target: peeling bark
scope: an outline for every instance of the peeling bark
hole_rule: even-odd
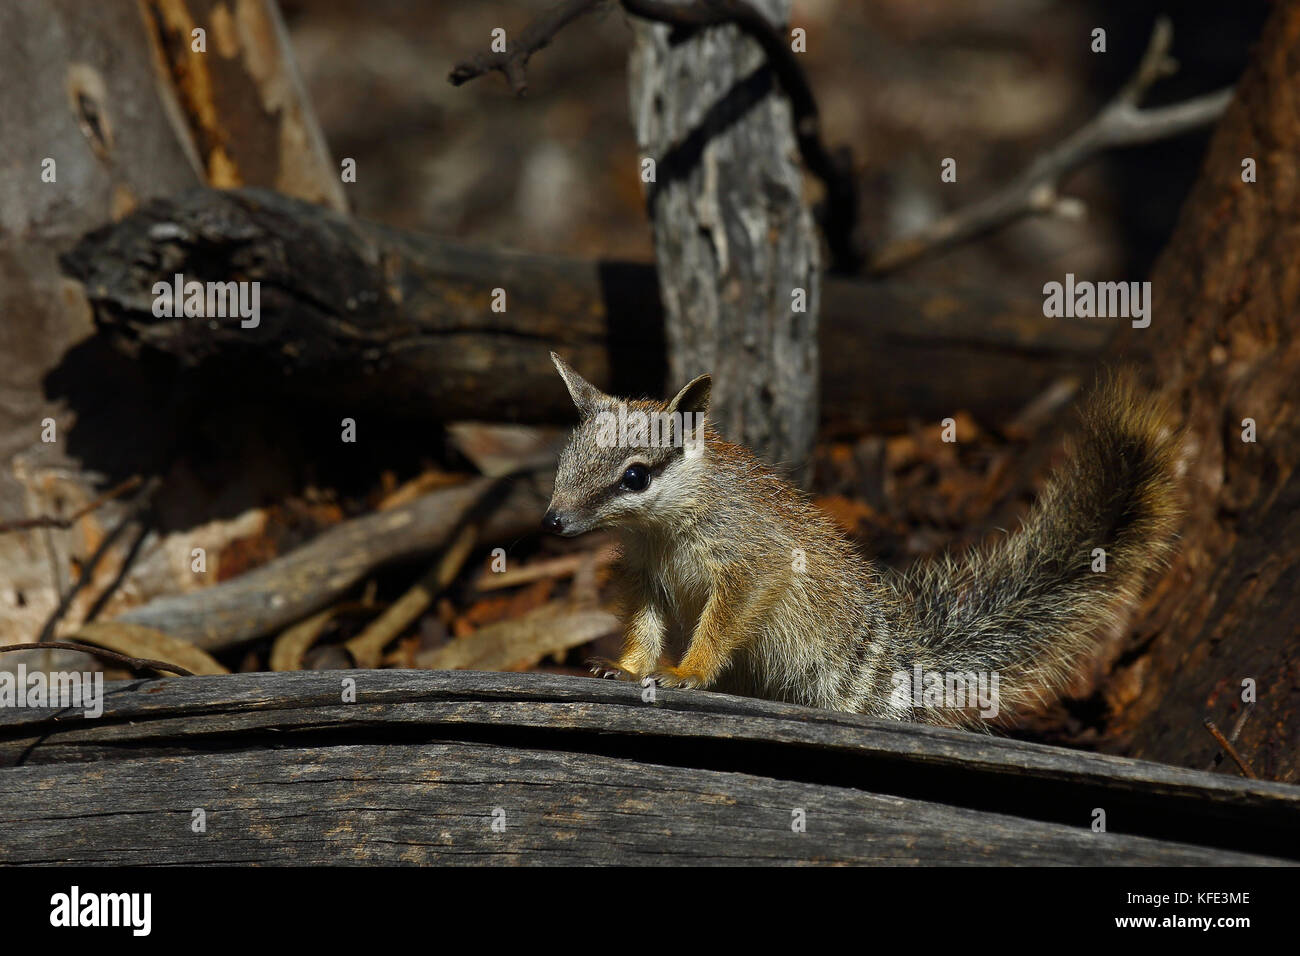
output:
[[[340,210],[347,208],[339,171],[332,162],[296,68],[283,22],[274,0],[142,0],[144,24],[171,117],[176,120],[178,136],[202,168],[206,182],[221,189],[255,184],[272,187],[280,192]],[[204,50],[196,51],[193,30],[204,30]]]

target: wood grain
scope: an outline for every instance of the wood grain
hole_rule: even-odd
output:
[[[1256,700],[1234,746],[1255,773],[1270,779],[1300,782],[1300,443],[1300,247],[1300,185],[1290,159],[1300,148],[1300,62],[1295,55],[1295,38],[1300,35],[1300,2],[1277,2],[1208,148],[1199,180],[1186,199],[1178,226],[1151,273],[1152,319],[1149,329],[1124,328],[1107,360],[1144,368],[1186,433],[1185,516],[1171,565],[1152,589],[1116,653],[1105,684],[1108,748],[1139,757],[1205,767],[1220,749],[1203,721],[1231,726],[1243,712],[1248,687]],[[1257,162],[1256,182],[1243,182],[1243,160]],[[1243,441],[1246,418],[1256,423],[1255,441]]]
[[[549,863],[1234,864],[1283,863],[1300,858],[1300,789],[982,736],[699,692],[660,691],[649,704],[635,685],[545,675],[398,671],[234,675],[111,683],[101,720],[34,710],[0,710],[0,863]],[[1090,831],[1094,807],[1106,809],[1109,833]],[[191,813],[198,807],[207,813],[207,833],[191,832]],[[357,703],[341,702],[342,680],[356,679]],[[490,826],[496,809],[504,811],[504,833]],[[790,826],[802,809],[807,832]]]

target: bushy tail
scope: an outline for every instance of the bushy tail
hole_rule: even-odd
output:
[[[1051,478],[1021,529],[995,545],[956,560],[945,560],[905,576],[901,589],[910,611],[910,664],[943,672],[998,674],[1001,715],[1057,694],[1085,662],[1099,637],[1122,622],[1148,577],[1162,565],[1170,552],[1179,512],[1175,473],[1180,442],[1162,410],[1126,376],[1115,376],[1095,389],[1083,405],[1083,427],[1071,444],[1068,461]]]

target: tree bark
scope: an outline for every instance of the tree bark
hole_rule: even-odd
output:
[[[1258,699],[1235,745],[1260,776],[1287,781],[1300,780],[1300,385],[1300,242],[1300,182],[1294,171],[1300,149],[1300,62],[1294,54],[1300,31],[1300,2],[1279,2],[1220,125],[1176,230],[1152,273],[1154,312],[1150,328],[1125,330],[1114,344],[1113,358],[1145,367],[1188,430],[1186,515],[1173,564],[1145,602],[1119,655],[1106,689],[1114,715],[1108,729],[1111,747],[1150,759],[1204,768],[1220,748],[1202,725],[1207,717],[1227,732],[1242,712],[1243,680],[1256,683]],[[1243,182],[1243,159],[1257,163],[1257,182]],[[1243,442],[1243,419],[1256,422],[1258,441]]]
[[[796,475],[804,475],[818,420],[818,320],[821,287],[818,240],[804,193],[789,107],[758,44],[733,26],[703,29],[686,38],[675,36],[669,26],[636,20],[636,40],[630,63],[631,105],[641,155],[654,160],[654,180],[646,184],[648,209],[653,222],[660,289],[665,312],[669,375],[674,388],[706,370],[714,373],[713,414],[722,431],[770,461],[788,464]],[[788,0],[755,0],[754,7],[782,30],[791,10]]]
[[[159,90],[188,151],[201,168],[204,180],[214,187],[263,186],[339,210],[347,209],[340,171],[331,158],[293,58],[287,33],[275,0],[231,3],[226,0],[142,0],[141,9],[160,78]],[[197,49],[196,28],[203,31],[203,49]]]

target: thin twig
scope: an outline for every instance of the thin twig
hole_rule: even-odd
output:
[[[1237,764],[1246,777],[1258,779],[1256,775],[1236,749],[1232,742],[1223,735],[1212,720],[1205,718],[1204,725],[1221,747]]]
[[[273,643],[270,658],[270,669],[275,672],[293,671],[302,669],[302,658],[320,636],[328,624],[337,614],[337,608],[328,608],[292,625],[279,634]]]
[[[592,552],[581,552],[535,562],[500,572],[493,572],[480,576],[475,583],[476,591],[483,592],[513,587],[548,578],[562,578],[574,575],[588,562],[594,560],[597,567],[608,565],[616,559],[618,551],[613,544]]]
[[[524,471],[502,476],[492,482],[485,491],[467,510],[448,541],[437,563],[413,586],[360,634],[343,645],[359,668],[376,667],[384,647],[421,614],[458,574],[478,539],[480,531],[491,514],[501,506],[516,480],[531,473]]]
[[[83,517],[99,508],[106,503],[137,488],[143,480],[139,475],[135,475],[101,495],[66,518],[51,516],[43,516],[0,522],[0,534],[42,528],[69,529]]]
[[[358,635],[345,643],[345,648],[360,668],[376,667],[384,648],[425,611],[458,574],[478,538],[478,526],[475,522],[464,525],[436,564],[382,614]]]
[[[825,194],[819,217],[832,259],[832,271],[844,273],[857,272],[863,258],[852,237],[857,213],[857,191],[849,154],[834,155],[824,144],[817,102],[803,69],[786,36],[747,0],[693,0],[675,3],[662,0],[620,0],[625,11],[632,15],[688,31],[732,24],[759,44],[791,105],[793,131],[805,166],[823,183]],[[455,86],[494,70],[503,73],[518,96],[527,91],[525,65],[531,55],[546,46],[564,26],[598,6],[602,0],[568,0],[545,12],[525,28],[507,52],[481,54],[455,65],[448,77]]]
[[[571,22],[592,11],[607,0],[565,0],[547,10],[531,23],[514,39],[507,38],[507,49],[503,52],[480,53],[467,60],[455,64],[448,77],[452,85],[458,86],[492,71],[501,72],[516,95],[521,96],[527,92],[526,64],[532,55],[547,46],[558,32]]]
[[[1235,744],[1239,738],[1245,723],[1256,705],[1253,700],[1246,703],[1238,715],[1228,736],[1230,742]],[[1207,771],[1216,769],[1222,761],[1225,753],[1221,750],[1216,752],[1209,765]]]
[[[147,523],[141,523],[131,543],[127,548],[113,580],[102,590],[86,613],[82,620],[82,625],[95,621],[111,599],[117,592],[130,572],[141,549],[148,538],[151,529]]]
[[[416,659],[417,666],[434,670],[466,669],[483,670],[517,670],[531,667],[549,655],[563,652],[619,631],[618,616],[603,608],[573,609],[566,599],[549,603],[517,617],[487,625],[466,636],[446,643],[434,650],[420,653]]]
[[[993,195],[939,219],[911,235],[885,242],[872,254],[866,271],[876,275],[892,272],[958,244],[983,235],[1030,215],[1053,213],[1066,216],[1077,215],[1082,208],[1080,202],[1059,196],[1059,188],[1066,175],[1108,149],[1143,144],[1171,137],[1214,123],[1222,114],[1233,96],[1231,87],[1167,107],[1140,109],[1138,103],[1152,84],[1176,70],[1176,64],[1168,55],[1173,30],[1167,18],[1158,19],[1147,49],[1136,72],[1113,99],[1092,120],[1055,147],[1038,157],[1025,171]]]
[[[1252,700],[1247,702],[1238,716],[1228,737],[1231,742],[1235,744],[1239,738],[1245,723],[1255,706],[1256,701]]]
[[[12,645],[0,646],[0,653],[13,651],[43,649],[63,649],[77,651],[114,662],[126,664],[133,670],[153,670],[159,672],[168,672],[183,676],[194,676],[191,672],[181,667],[164,661],[136,658],[91,645],[62,641],[40,641]]]

